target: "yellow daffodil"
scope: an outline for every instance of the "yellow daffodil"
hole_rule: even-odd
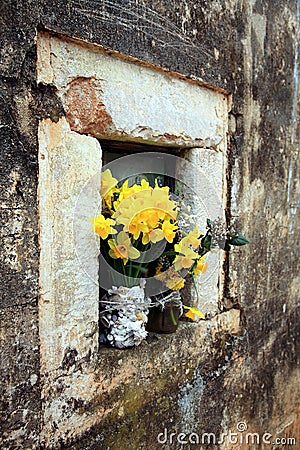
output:
[[[145,245],[149,243],[149,242],[156,243],[164,239],[164,234],[161,229],[157,228],[159,229],[150,230],[149,232],[145,233],[145,232],[143,233],[142,242]]]
[[[201,238],[200,240],[201,234],[198,230],[197,224],[196,226],[193,231],[192,231],[186,236],[181,240],[182,244],[186,246],[190,246],[194,249],[198,248],[201,243]]]
[[[179,244],[175,244],[174,247],[175,252],[180,253],[176,257],[174,261],[174,264],[175,270],[179,271],[184,268],[184,269],[188,269],[193,265],[195,260],[199,257],[198,253],[197,253],[187,246],[182,244],[182,240]]]
[[[134,239],[137,240],[142,232],[143,232],[147,233],[149,230],[146,224],[138,220],[138,217],[136,217],[135,220],[131,221],[128,225],[124,227],[124,231],[128,232],[132,234]]]
[[[100,214],[96,217],[91,219],[91,221],[93,224],[93,231],[98,234],[101,238],[105,240],[111,234],[115,234],[117,231],[111,226],[115,225],[115,221],[109,218],[105,218],[102,214]]]
[[[208,263],[204,263],[203,261],[205,258],[205,256],[204,256],[198,260],[197,263],[196,267],[193,270],[193,275],[196,276],[197,276],[202,273],[205,273],[208,267]]]
[[[193,256],[191,253],[191,256],[187,255],[177,255],[174,261],[174,266],[177,271],[179,271],[182,269],[188,269],[192,266],[194,262]]]
[[[165,220],[162,224],[162,230],[164,234],[164,236],[169,243],[172,243],[176,234],[178,227],[177,225],[172,223],[168,220]]]
[[[117,202],[114,202],[114,205],[115,211],[112,215],[112,218],[115,219],[118,224],[129,225],[129,224],[134,218],[138,212],[139,208],[139,206],[137,202],[135,202],[133,198],[130,197],[128,198],[117,205]]]
[[[198,253],[192,250],[198,248],[201,243],[199,237],[201,234],[197,230],[196,226],[195,229],[182,239],[179,243],[174,245],[174,250],[179,254],[174,261],[175,269],[179,271],[183,268],[186,269],[190,268],[199,257]]]
[[[102,173],[101,178],[101,186],[100,193],[103,200],[110,210],[111,208],[112,210],[112,206],[114,195],[114,194],[119,192],[119,189],[116,187],[118,183],[118,180],[112,176],[111,171],[108,169]]]
[[[175,271],[174,267],[170,267],[170,268],[163,272],[161,272],[161,265],[156,271],[156,273],[155,278],[162,282],[163,283],[170,289],[174,290],[178,290],[182,288],[184,286],[185,280]]]
[[[111,171],[108,169],[101,174],[101,186],[100,193],[102,197],[106,196],[110,190],[118,184],[118,180],[112,176]]]
[[[146,180],[142,179],[141,184],[135,184],[132,186],[127,185],[129,184],[128,180],[125,181],[122,186],[120,190],[119,199],[115,202],[114,206],[116,210],[119,205],[122,202],[133,195],[138,193],[139,192],[143,191],[143,195],[144,197],[149,196],[152,189],[153,189]],[[133,197],[136,198],[136,196]]]
[[[169,289],[174,290],[179,290],[183,288],[185,283],[185,280],[183,278],[179,277],[178,278],[177,280],[171,279],[166,282],[166,285]]]
[[[144,206],[140,206],[140,210],[136,215],[134,219],[135,220],[141,222],[142,222],[147,225],[149,229],[153,229],[157,227],[159,223],[159,218],[156,210],[152,208],[148,208],[144,209]]]
[[[109,253],[110,257],[114,259],[122,258],[123,262],[125,266],[129,259],[136,259],[140,256],[140,252],[136,248],[132,246],[130,238],[126,232],[122,231],[117,235],[116,240],[112,239],[108,240],[108,244],[110,248]]]
[[[134,192],[128,197],[120,201],[121,194],[119,197],[118,201],[114,202],[115,211],[112,217],[119,223],[124,225],[128,225],[136,216],[148,208],[148,206],[145,206],[145,202],[147,191],[143,191],[142,197],[138,192]]]
[[[194,307],[190,307],[183,305],[183,308],[188,310],[185,314],[185,316],[195,321],[196,319],[196,317],[201,317],[199,318],[205,319],[205,317],[203,313],[199,310],[198,310]]]
[[[175,220],[177,216],[177,212],[176,210],[177,204],[169,198],[169,190],[167,186],[162,188],[157,186],[157,183],[151,194],[151,203],[155,209],[156,208],[159,213],[159,218],[162,220],[169,218]]]
[[[145,232],[144,241],[149,241],[149,233],[153,230],[161,227],[161,221],[168,219],[176,220],[177,212],[176,210],[177,204],[169,199],[169,187],[160,188],[157,184],[153,189],[146,180],[142,180],[140,184],[136,184],[130,187],[128,185],[128,181],[125,182],[120,190],[119,197],[114,203],[115,212],[112,217],[116,220],[118,224],[123,224],[128,231],[130,222],[142,222],[149,228],[143,232]],[[153,239],[157,239],[157,236],[153,237]],[[136,228],[136,224],[132,226]]]

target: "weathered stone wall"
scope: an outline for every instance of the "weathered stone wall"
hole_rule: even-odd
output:
[[[2,216],[1,277],[1,444],[3,448],[35,449],[53,441],[54,448],[111,449],[163,448],[157,443],[157,433],[168,430],[222,433],[236,430],[236,422],[247,421],[248,431],[300,438],[297,372],[297,302],[299,298],[299,279],[297,263],[299,252],[299,131],[299,0],[276,1],[234,0],[167,2],[162,0],[140,1],[62,1],[18,2],[14,0],[1,4],[1,128],[1,212]],[[233,102],[230,117],[230,133],[227,214],[251,240],[251,245],[231,254],[224,266],[226,276],[220,314],[211,322],[182,327],[179,335],[162,338],[148,346],[126,352],[106,351],[99,355],[99,362],[78,361],[72,350],[61,362],[61,372],[50,390],[70,389],[70,404],[57,406],[65,409],[65,424],[47,423],[48,435],[40,439],[44,423],[40,424],[41,396],[38,299],[39,258],[37,201],[38,165],[38,120],[46,119],[56,123],[65,113],[53,86],[36,83],[36,55],[35,40],[38,29],[50,30],[97,44],[186,76],[194,77],[232,94]],[[73,392],[68,382],[75,374],[79,379],[85,364],[90,371],[91,389],[99,389],[92,403]],[[77,416],[86,418],[84,429],[76,429]],[[180,448],[179,444],[173,443],[165,448]],[[53,435],[59,436],[61,444],[52,440]],[[220,443],[217,448],[231,448]]]

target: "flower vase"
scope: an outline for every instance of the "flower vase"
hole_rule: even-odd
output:
[[[182,305],[179,292],[173,292],[164,298],[156,299],[151,299],[154,304],[149,310],[148,320],[146,328],[148,332],[149,331],[159,333],[168,334],[176,332],[178,326],[179,320],[183,312]]]
[[[119,349],[130,347],[137,346],[146,338],[147,332],[145,328],[148,317],[148,305],[150,300],[145,297],[143,284],[130,288],[122,287],[112,287],[100,301],[100,314],[99,318],[100,324],[100,342]]]

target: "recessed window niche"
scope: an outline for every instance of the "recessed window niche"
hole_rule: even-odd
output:
[[[116,143],[125,142],[127,151],[131,146],[148,145],[142,149],[154,148],[185,158],[194,169],[176,174],[179,179],[192,181],[201,202],[193,195],[190,200],[199,213],[199,228],[205,230],[207,215],[216,216],[224,214],[226,151],[229,98],[227,94],[180,75],[113,52],[107,52],[100,46],[89,44],[48,33],[40,33],[37,40],[38,54],[38,82],[54,85],[67,115],[55,123],[48,119],[41,120],[39,128],[39,195],[40,235],[40,294],[39,307],[42,375],[53,379],[69,365],[71,356],[77,361],[88,361],[98,351],[98,303],[99,297],[98,270],[98,250],[89,219],[95,214],[101,201],[99,191],[103,155],[101,145],[106,148],[108,142],[114,142],[119,154],[125,147]],[[210,269],[204,280],[199,280],[200,303],[199,308],[205,312],[217,313],[222,281],[221,264],[222,254],[214,254],[209,262]],[[70,382],[74,390],[80,387],[81,397],[93,398],[92,371],[88,370],[79,377],[74,375]],[[63,422],[63,401],[59,395],[45,406],[45,419],[53,414],[53,407]],[[82,229],[77,236],[79,225]]]

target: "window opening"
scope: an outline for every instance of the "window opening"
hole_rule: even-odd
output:
[[[129,186],[139,182],[144,178],[153,186],[156,178],[163,184],[169,186],[170,192],[175,193],[176,186],[175,179],[176,174],[174,169],[173,176],[163,175],[164,171],[164,162],[163,158],[159,156],[159,153],[169,153],[180,157],[184,151],[182,148],[166,147],[157,146],[149,144],[142,144],[131,142],[127,142],[103,140],[99,140],[103,152],[102,157],[102,165],[105,166],[115,160],[122,157],[134,154],[148,152],[157,152],[157,158],[153,159],[152,173],[144,173],[133,177],[129,177]],[[124,167],[124,178],[126,178],[126,167]],[[154,173],[156,169],[158,173]]]
[[[168,153],[179,157],[183,155],[185,151],[181,148],[154,146],[156,145],[104,140],[99,140],[102,150],[102,165],[103,169],[112,162],[123,157],[145,152],[158,153],[151,162],[149,168],[149,161],[147,161],[147,169],[151,168],[151,172],[145,172],[135,176],[127,176],[128,169],[125,158],[121,171],[122,176],[116,177],[121,182],[128,178],[128,185],[140,184],[143,179],[147,181],[154,188],[156,179],[160,186],[168,186],[170,194],[175,196],[179,195],[181,186],[184,186],[184,182],[182,183],[176,179],[176,166],[172,167],[170,172],[170,166],[166,171],[165,164],[165,160],[160,153]],[[103,288],[102,280],[109,280],[109,285],[113,286],[113,282],[109,265],[104,268],[99,263],[99,300],[103,299],[107,293],[107,290]],[[101,345],[101,337],[105,327],[101,320],[101,312],[100,310],[99,323],[99,336]],[[105,244],[101,239],[100,246],[100,252],[109,264],[109,260],[105,258],[105,253],[104,248]],[[147,265],[148,271],[145,277],[156,275],[154,269],[151,272],[151,266]],[[132,173],[134,161],[131,160],[130,171]],[[140,168],[140,162],[138,162],[138,168]],[[145,293],[147,294],[147,283]],[[167,247],[172,245],[167,243]],[[112,170],[113,177],[115,175]],[[121,267],[119,271],[121,274]]]

